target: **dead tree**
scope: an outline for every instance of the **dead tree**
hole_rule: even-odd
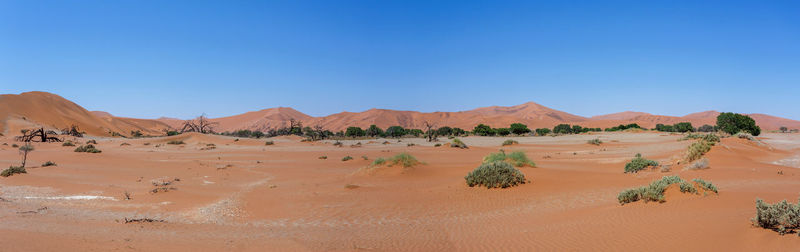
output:
[[[204,134],[209,133],[213,133],[213,127],[219,124],[218,123],[209,121],[204,115],[197,117],[199,118],[184,121],[181,131],[181,133],[188,132],[198,132]]]
[[[436,131],[434,128],[436,124],[432,124],[427,121],[424,121],[424,126],[426,129],[425,134],[428,139],[428,142],[430,142],[438,140],[437,138]]]
[[[46,131],[42,128],[34,130],[22,130],[23,136],[17,136],[16,139],[17,141],[26,142],[62,142],[62,140],[54,136],[49,136],[48,131]]]
[[[77,137],[83,137],[83,133],[80,132],[77,125],[72,125],[68,128],[65,128],[61,130],[61,135],[67,135]]]

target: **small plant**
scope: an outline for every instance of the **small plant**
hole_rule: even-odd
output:
[[[320,159],[324,160],[328,158],[327,156],[321,156],[317,158]]]
[[[404,152],[389,158],[378,158],[374,160],[371,166],[375,166],[386,165],[390,167],[397,165],[401,166],[407,169],[422,163],[422,162],[418,161],[415,157],[407,153]]]
[[[350,156],[346,156],[342,158],[342,161],[348,161],[353,159],[354,158]]]
[[[10,166],[9,168],[4,170],[1,173],[0,171],[0,176],[4,177],[8,177],[13,175],[16,174],[20,174],[27,173],[26,169],[23,167],[19,166]]]
[[[701,140],[693,143],[688,147],[687,155],[686,156],[686,160],[690,162],[696,160],[700,158],[706,153],[711,150],[711,147],[716,143]]]
[[[131,200],[132,198],[131,199],[131,194],[127,191],[125,191],[123,195],[125,197],[122,197],[126,200]]]
[[[535,167],[535,163],[527,157],[525,153],[521,151],[515,151],[508,154],[502,150],[496,153],[492,153],[484,157],[483,163],[490,163],[500,161],[506,161],[512,164],[517,167],[522,167],[526,165],[533,167]]]
[[[433,146],[435,147],[439,147],[443,144],[440,143],[437,143]]]
[[[634,188],[623,190],[618,196],[618,201],[622,204],[643,200],[647,202],[653,201],[658,202],[664,202],[664,192],[669,185],[682,182],[683,180],[677,176],[664,176],[662,179],[651,182],[648,186],[643,186],[638,188]]]
[[[385,141],[381,144],[387,145],[391,143],[389,141]]]
[[[478,186],[485,186],[488,188],[506,188],[526,183],[525,177],[523,173],[508,163],[503,161],[498,161],[494,162],[481,164],[480,166],[468,174],[465,178],[467,185],[471,187]]]
[[[692,180],[695,182],[702,188],[709,191],[713,191],[714,193],[718,193],[718,191],[717,187],[710,182],[708,182],[700,178],[696,178]]]
[[[172,140],[168,142],[167,143],[167,144],[174,145],[181,145],[186,144],[181,140]]]
[[[659,166],[658,162],[651,160],[646,159],[642,157],[640,153],[637,153],[634,159],[633,159],[628,163],[625,166],[625,173],[635,173],[648,167],[655,166]]]
[[[96,140],[90,140],[85,143],[87,144],[97,144]]]
[[[12,144],[11,147],[16,148],[18,148],[20,146],[16,144]]]
[[[132,144],[126,143],[121,143],[120,146],[129,146]]]
[[[267,141],[266,140],[265,145],[269,146],[270,145],[274,145],[274,141]]]
[[[48,161],[44,163],[40,166],[44,167],[53,166],[57,166],[57,164],[51,161]]]
[[[372,166],[378,166],[382,165],[386,163],[386,160],[384,158],[380,157],[376,159],[375,159],[372,164]]]
[[[71,141],[68,140],[63,143],[62,142],[62,146],[75,146],[75,144]]]
[[[756,199],[756,216],[751,219],[753,225],[767,229],[770,229],[776,231],[782,235],[788,233],[793,232],[800,227],[800,203],[796,204],[789,203],[785,200],[774,204],[765,203],[762,199]]]
[[[82,145],[78,147],[73,151],[78,152],[96,153],[101,153],[102,151],[98,149],[96,149],[94,145],[88,144],[86,145]]]
[[[411,147],[416,145],[413,143],[409,143],[408,142],[407,147]]]
[[[366,155],[362,155],[364,156],[361,156],[363,160],[369,160],[369,159]]]
[[[341,147],[343,146],[343,143],[337,140],[337,141],[333,143],[334,146]]]
[[[519,144],[518,141],[513,140],[511,139],[507,139],[509,140],[505,140],[502,144],[502,146],[506,146],[510,145]]]
[[[697,193],[697,189],[695,188],[693,184],[690,183],[685,181],[681,181],[679,184],[680,191],[684,193],[690,193],[695,194]]]
[[[687,166],[684,170],[698,170],[705,169],[709,168],[709,162],[707,158],[702,158]]]
[[[599,138],[594,138],[596,139],[588,140],[587,142],[588,144],[597,145],[599,146],[600,145],[603,143]]]
[[[454,138],[450,146],[456,148],[467,149],[468,147],[464,142],[457,138]]]

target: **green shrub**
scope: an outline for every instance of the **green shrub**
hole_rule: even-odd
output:
[[[367,156],[365,155],[363,155],[361,156],[363,160],[369,160]]]
[[[642,158],[641,154],[637,153],[634,159],[633,159],[628,163],[625,166],[625,173],[635,173],[648,167],[653,166],[658,166],[658,162],[655,161]]]
[[[384,158],[380,157],[376,159],[375,159],[372,164],[373,166],[377,166],[382,165],[386,163],[386,160]]]
[[[782,235],[788,233],[793,232],[800,227],[800,202],[795,205],[789,203],[785,200],[774,204],[765,203],[762,199],[756,199],[756,216],[751,220],[755,226],[773,230],[778,232]]]
[[[399,165],[405,168],[409,168],[417,165],[421,163],[420,161],[419,161],[413,156],[409,154],[404,152],[396,155],[390,158],[385,161],[388,165],[389,166]]]
[[[346,156],[342,158],[342,161],[348,161],[354,159],[350,156]]]
[[[698,127],[697,131],[700,132],[714,132],[715,130],[714,126],[713,126],[706,124],[699,127]]]
[[[88,145],[82,145],[78,147],[73,151],[78,152],[96,153],[101,153],[102,151],[98,149],[94,148],[96,147],[90,144],[86,144]]]
[[[527,125],[520,123],[514,123],[510,125],[510,129],[511,133],[519,135],[520,135],[532,132],[531,131],[527,126]]]
[[[87,144],[97,144],[96,140],[90,140],[85,143]]]
[[[464,142],[457,138],[454,138],[451,144],[451,147],[458,148],[460,148],[465,149],[469,147],[464,143]]]
[[[484,157],[483,163],[491,163],[499,161],[505,161],[510,163],[517,167],[521,167],[527,165],[535,168],[535,163],[527,157],[525,153],[521,151],[515,151],[509,154],[507,154],[502,150],[496,153],[492,153]]]
[[[658,180],[654,181],[647,186],[623,190],[618,196],[618,200],[622,205],[640,200],[647,202],[653,201],[658,202],[664,202],[664,192],[669,185],[677,183],[686,182],[677,176],[665,176]]]
[[[68,140],[69,141],[65,141],[63,144],[62,142],[62,146],[75,146],[73,142]]]
[[[44,163],[40,166],[44,167],[53,166],[57,166],[57,164],[51,161],[48,161]]]
[[[16,144],[12,144],[11,147],[16,148],[18,148],[20,146]]]
[[[735,113],[726,112],[728,113],[721,113],[717,118],[717,126],[720,130],[729,134],[733,135],[740,132],[744,132],[752,134],[754,136],[760,135],[761,130],[759,126],[756,125],[755,120],[748,116]]]
[[[518,144],[518,141],[517,141],[511,139],[507,139],[509,140],[505,140],[502,144],[502,146],[512,145],[514,144]]]
[[[694,185],[686,181],[681,181],[679,184],[680,191],[684,193],[689,193],[696,194],[697,192],[697,190],[694,186]]]
[[[440,143],[437,143],[433,146],[435,147],[439,147],[443,144]]]
[[[601,145],[603,142],[598,138],[594,138],[596,139],[588,140],[587,143],[590,144],[597,145]]]
[[[696,182],[702,188],[709,191],[713,191],[714,193],[718,193],[718,188],[710,182],[708,182],[700,178],[697,178],[692,181]]]
[[[270,145],[274,145],[274,141],[267,141],[266,140],[265,145],[269,146]]]
[[[172,141],[167,142],[167,144],[175,145],[179,145],[186,144],[181,140],[170,140]]]
[[[552,131],[548,128],[539,128],[534,131],[536,131],[536,135],[540,136],[544,136],[550,133]]]
[[[27,173],[26,169],[23,167],[19,166],[10,166],[9,168],[4,170],[1,173],[0,171],[0,176],[4,177],[8,177],[14,175],[14,174],[18,174]]]
[[[480,166],[468,174],[465,178],[467,185],[471,187],[478,186],[485,186],[488,188],[505,188],[526,183],[526,181],[523,173],[508,163],[503,161],[498,161],[494,162],[481,164]]]
[[[317,158],[320,159],[324,159],[322,160],[329,158],[326,156],[321,156]]]

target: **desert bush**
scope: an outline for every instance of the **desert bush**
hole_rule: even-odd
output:
[[[0,171],[0,176],[4,177],[8,177],[14,175],[14,174],[18,174],[27,173],[26,169],[24,167],[20,166],[11,166],[1,172]]]
[[[342,147],[343,145],[343,143],[337,140],[337,141],[332,144],[335,146]]]
[[[699,127],[698,127],[697,131],[700,132],[714,132],[715,130],[714,126],[713,126],[706,124]]]
[[[433,146],[435,147],[439,147],[443,144],[440,143],[437,143]]]
[[[11,147],[16,148],[18,148],[20,146],[16,144],[12,144]]]
[[[460,148],[465,149],[469,147],[464,143],[464,142],[457,138],[454,138],[450,146],[456,148]]]
[[[385,132],[386,135],[392,137],[396,138],[401,137],[406,134],[406,130],[403,127],[399,126],[392,126],[388,128],[387,129]]]
[[[759,126],[756,125],[755,120],[748,116],[740,114],[727,112],[728,113],[721,113],[717,118],[717,127],[724,132],[733,135],[740,132],[744,132],[752,134],[754,136],[760,135],[761,130]]]
[[[489,126],[484,124],[480,124],[476,126],[475,126],[473,130],[473,132],[475,135],[482,136],[491,136],[495,135],[496,132]]]
[[[534,131],[536,131],[536,135],[540,136],[544,136],[550,133],[552,131],[548,128],[539,128]]]
[[[680,122],[682,123],[677,123],[673,125],[673,129],[677,132],[692,132],[695,130],[690,122]]]
[[[603,142],[598,138],[594,138],[596,139],[588,140],[587,143],[590,144],[597,145],[601,145]]]
[[[75,146],[75,144],[71,141],[68,140],[63,143],[62,142],[62,146]]]
[[[756,199],[756,216],[751,220],[755,226],[773,230],[778,232],[782,235],[791,232],[793,232],[800,227],[800,202],[795,205],[789,203],[785,200],[774,204],[765,203],[762,199]]]
[[[274,145],[274,141],[267,141],[266,140],[265,145],[269,146],[270,145]]]
[[[57,166],[57,164],[51,161],[48,161],[44,163],[40,166],[44,167],[53,166]]]
[[[372,164],[372,166],[377,166],[382,165],[386,163],[386,159],[385,159],[381,157],[380,157],[376,159],[375,159]]]
[[[718,188],[710,182],[708,182],[700,178],[696,178],[692,180],[697,183],[702,188],[709,191],[713,191],[714,193],[718,193]]]
[[[480,166],[468,174],[465,178],[467,185],[471,187],[478,186],[485,186],[488,188],[506,188],[526,183],[525,177],[523,173],[508,163],[503,161],[498,161],[494,162],[481,164]]]
[[[171,136],[178,135],[181,133],[177,131],[167,131],[166,134],[167,136]]]
[[[623,190],[618,196],[618,201],[622,204],[643,200],[647,202],[653,201],[658,202],[664,202],[664,192],[669,185],[677,183],[686,182],[677,176],[664,176],[659,180],[653,181],[647,186]]]
[[[321,156],[317,158],[320,159],[324,159],[322,160],[329,158],[326,156]]]
[[[737,137],[741,139],[745,139],[751,141],[757,141],[759,140],[752,135],[747,133],[739,132],[741,133],[737,133],[736,136]]]
[[[696,194],[697,192],[697,190],[694,185],[686,181],[681,181],[679,184],[679,188],[681,192],[685,193],[689,193]]]
[[[342,158],[342,161],[348,161],[354,159],[350,156],[346,156]]]
[[[87,144],[97,144],[96,140],[90,140],[85,143]]]
[[[688,147],[688,150],[686,158],[689,162],[696,160],[700,158],[711,149],[711,148],[715,143],[713,142],[701,140],[693,143]]]
[[[502,150],[496,153],[492,153],[484,157],[483,163],[491,163],[499,161],[505,161],[510,163],[517,167],[521,167],[527,165],[535,168],[535,163],[527,157],[525,153],[521,151],[515,151],[508,154]]]
[[[351,126],[353,127],[348,127],[345,132],[345,136],[350,137],[359,137],[364,136],[366,135],[366,131],[365,131],[359,127],[357,127]]]
[[[102,151],[98,149],[96,149],[94,145],[88,144],[86,145],[82,145],[78,147],[73,151],[75,152],[79,152],[96,153],[101,153]]]
[[[555,126],[553,130],[553,133],[560,134],[568,134],[573,133],[572,131],[572,127],[568,124],[560,124],[556,126]]]
[[[186,144],[181,140],[170,140],[172,141],[167,142],[167,144],[175,145],[179,145]]]
[[[507,139],[509,140],[505,140],[502,144],[502,146],[512,145],[514,144],[518,144],[518,141],[517,141],[511,139]]]
[[[367,156],[365,155],[363,155],[361,156],[363,160],[369,160]]]
[[[408,142],[407,147],[411,147],[417,145],[413,143],[409,143]]]
[[[633,159],[628,163],[625,166],[625,173],[635,173],[648,167],[653,166],[659,166],[658,162],[655,161],[642,158],[641,154],[637,153],[634,159]]]
[[[702,158],[687,166],[684,170],[698,170],[705,169],[709,168],[709,162],[707,158]]]
[[[520,123],[514,123],[510,125],[510,129],[511,133],[518,135],[527,134],[525,133],[530,133],[531,131],[527,126],[527,125]]]

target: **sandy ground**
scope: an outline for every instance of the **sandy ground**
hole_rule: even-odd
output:
[[[514,138],[521,144],[501,147],[501,143],[508,138],[472,137],[462,138],[471,148],[435,147],[421,139],[343,140],[343,147],[334,147],[331,141],[305,143],[294,137],[269,138],[276,144],[265,147],[265,139],[248,139],[192,134],[161,138],[129,139],[100,138],[97,145],[102,154],[77,153],[59,143],[35,143],[36,150],[30,154],[28,173],[0,179],[0,243],[3,251],[262,251],[377,250],[427,251],[634,250],[663,251],[688,250],[779,251],[794,250],[800,246],[800,238],[754,227],[749,223],[755,212],[755,199],[796,201],[800,184],[800,134],[765,134],[759,143],[727,137],[706,155],[712,168],[698,171],[683,171],[678,163],[691,141],[678,141],[683,136],[659,133],[604,133],[588,135]],[[469,188],[462,177],[479,165],[484,155],[501,149],[525,151],[538,165],[520,169],[532,183],[508,189]],[[714,182],[720,189],[719,195],[690,195],[667,192],[667,202],[618,205],[617,194],[625,188],[644,185],[665,175],[678,175],[687,180],[699,177]],[[408,151],[425,164],[406,171],[393,170],[371,175],[357,172],[379,157],[387,157]],[[647,171],[624,175],[623,166],[636,153],[673,166],[671,172]],[[18,164],[20,157],[9,136],[0,139],[0,158],[0,166]],[[163,222],[125,224],[125,219],[152,218]],[[167,182],[166,191],[152,192],[155,184]],[[596,137],[605,142],[600,147],[585,143]],[[46,161],[54,161],[58,166],[37,167]],[[171,140],[184,140],[184,145],[165,144]],[[341,162],[343,156],[351,156],[355,159]],[[360,141],[362,147],[350,147]]]

